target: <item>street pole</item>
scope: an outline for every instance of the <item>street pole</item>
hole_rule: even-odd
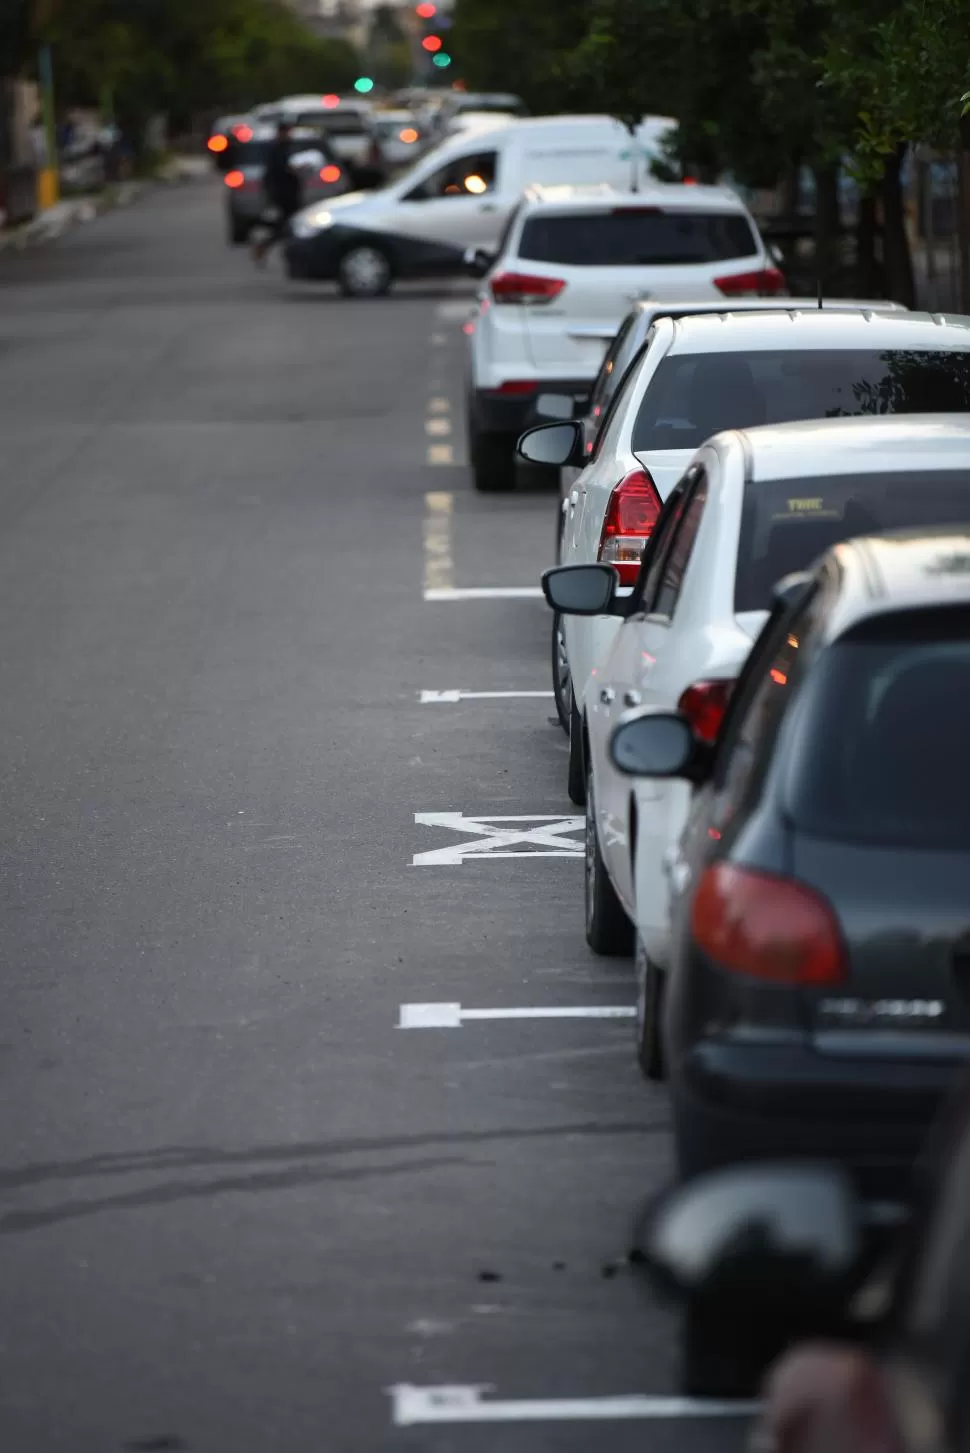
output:
[[[38,59],[38,68],[45,142],[45,163],[38,175],[38,206],[41,211],[55,205],[59,198],[59,176],[57,159],[56,122],[51,48],[47,43],[40,47]]]

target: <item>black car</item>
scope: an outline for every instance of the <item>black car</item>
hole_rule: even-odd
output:
[[[617,725],[610,748],[619,769],[648,776],[684,776],[699,787],[671,870],[672,953],[663,1013],[663,1045],[671,1092],[678,1165],[684,1178],[730,1162],[791,1154],[833,1156],[851,1168],[864,1192],[895,1194],[904,1186],[919,1143],[958,1067],[970,1058],[970,534],[964,530],[874,537],[836,546],[804,579],[791,579],[744,667],[715,746],[702,744],[676,712],[640,712]]]

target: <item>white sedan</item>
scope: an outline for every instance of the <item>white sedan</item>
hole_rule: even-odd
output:
[[[961,523],[970,509],[970,422],[951,416],[823,420],[720,434],[701,447],[669,498],[631,599],[617,599],[615,573],[602,565],[560,568],[544,577],[547,597],[556,610],[611,609],[618,628],[587,699],[587,789],[586,934],[591,947],[603,953],[629,952],[637,931],[641,1064],[650,1075],[659,1073],[657,1008],[669,954],[669,884],[692,790],[683,779],[630,778],[617,769],[610,755],[611,735],[623,716],[640,709],[678,710],[689,719],[698,738],[715,741],[736,679],[771,608],[776,581],[805,568],[835,542],[861,534]],[[921,373],[924,386],[970,411],[970,356],[970,350],[950,358],[948,371],[933,354],[911,355],[907,362],[913,389]]]

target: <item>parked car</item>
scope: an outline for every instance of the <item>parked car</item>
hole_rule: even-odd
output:
[[[655,184],[635,194],[605,184],[528,188],[506,231],[498,256],[486,250],[469,259],[487,274],[480,293],[481,311],[470,341],[468,432],[474,485],[481,491],[508,490],[515,483],[515,446],[536,395],[544,389],[579,395],[591,388],[602,359],[605,338],[618,328],[629,305],[641,297],[678,298],[691,294],[723,300],[726,295],[785,290],[784,276],[772,265],[751,216],[736,195],[711,187]]]
[[[970,1081],[962,1074],[924,1148],[907,1206],[864,1200],[837,1164],[781,1162],[717,1172],[663,1195],[651,1209],[639,1235],[644,1264],[657,1294],[681,1307],[681,1384],[688,1394],[719,1397],[764,1396],[750,1445],[751,1453],[965,1453],[970,1415],[966,1364],[970,1333]],[[763,1378],[766,1368],[786,1347],[790,1349]]]
[[[600,561],[617,566],[622,591],[630,592],[638,579],[644,545],[654,530],[662,505],[700,444],[719,430],[837,415],[966,411],[970,406],[970,320],[917,314],[835,313],[790,310],[763,314],[739,313],[657,320],[639,362],[618,389],[585,468],[570,497],[561,557],[568,564]],[[594,671],[611,648],[617,628],[616,618],[566,616],[564,635],[572,682],[567,787],[574,803],[586,801],[585,715]],[[519,448],[531,461],[558,464],[582,463],[583,435],[576,420],[537,429],[524,437]]]
[[[964,725],[970,704],[970,532],[947,522],[967,518],[970,499],[970,420],[841,421],[763,431],[732,442],[750,450],[752,486],[724,533],[742,535],[734,604],[739,613],[764,600],[781,554],[792,564],[836,536],[905,523],[942,528],[851,540],[830,550],[812,571],[789,583],[739,675],[719,731],[685,693],[679,709],[646,705],[617,725],[611,747],[614,766],[646,780],[637,805],[649,802],[650,788],[672,780],[695,789],[683,831],[668,858],[670,940],[665,990],[647,1007],[645,1032],[660,1018],[678,1169],[683,1179],[738,1161],[795,1155],[839,1159],[869,1196],[900,1194],[922,1137],[959,1068],[970,1059],[970,833],[970,762]],[[668,557],[683,572],[703,565],[673,539]],[[695,501],[706,486],[700,475],[690,487]]]
[[[264,215],[267,205],[264,189],[264,175],[270,149],[276,138],[276,127],[258,125],[246,140],[234,140],[228,153],[229,163],[224,175],[227,240],[232,244],[243,244]],[[350,190],[350,181],[345,168],[332,149],[327,135],[313,128],[299,127],[292,130],[289,144],[291,163],[297,167],[302,178],[305,198],[317,201],[336,197]]]
[[[463,274],[468,248],[496,248],[525,187],[533,183],[604,181],[628,185],[630,134],[610,117],[548,117],[521,121],[466,137],[459,136],[436,147],[392,183],[365,196],[350,196],[335,207],[309,207],[296,217],[286,254],[290,276],[337,280],[344,292],[358,298],[385,294],[396,278]],[[638,145],[645,155],[658,153],[662,139],[674,124],[668,118],[647,118],[638,132]]]
[[[346,170],[354,188],[376,187],[386,180],[387,170],[380,143],[378,130],[372,109],[366,102],[359,100],[345,100],[334,96],[288,96],[271,105],[258,107],[259,118],[264,123],[274,125],[285,119],[293,125],[325,132],[337,159]]]

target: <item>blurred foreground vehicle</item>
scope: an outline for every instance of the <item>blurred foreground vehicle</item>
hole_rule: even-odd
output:
[[[702,443],[721,431],[789,421],[854,415],[970,411],[970,320],[932,318],[925,314],[797,311],[779,304],[778,311],[657,319],[641,355],[618,390],[581,475],[570,493],[562,540],[562,561],[569,564],[598,561],[618,567],[622,601],[638,580],[644,547],[657,525],[661,507]],[[603,685],[592,678],[611,647],[619,625],[617,615],[566,615],[563,631],[572,684],[567,790],[575,803],[584,803],[588,765],[586,713]],[[583,436],[578,421],[541,428],[523,437],[519,451],[535,463],[582,465]],[[792,568],[779,556],[775,578]]]
[[[295,278],[335,279],[345,294],[360,298],[384,295],[397,278],[462,274],[468,248],[497,249],[511,215],[528,185],[603,181],[624,188],[630,179],[629,136],[621,124],[608,117],[543,117],[454,138],[433,149],[393,183],[368,194],[349,196],[333,207],[309,207],[296,216],[286,251],[288,271]],[[647,118],[638,132],[642,154],[657,152],[674,123],[667,118]]]
[[[653,184],[636,194],[603,185],[530,187],[512,218],[498,255],[486,249],[469,253],[468,266],[484,278],[479,316],[471,336],[468,429],[474,485],[481,491],[508,490],[515,484],[515,446],[538,391],[547,388],[580,395],[590,389],[602,358],[604,342],[617,329],[630,304],[640,298],[696,296],[721,299],[747,292],[784,292],[785,278],[772,264],[752,218],[738,196],[715,187]]]
[[[276,126],[260,126],[250,130],[249,139],[233,141],[227,155],[228,163],[224,173],[227,239],[232,244],[245,244],[253,230],[264,218],[269,204],[264,191],[264,176],[269,153],[277,135]],[[331,148],[327,136],[312,128],[300,127],[293,130],[290,137],[291,164],[297,168],[303,183],[303,196],[308,203],[338,196],[349,191],[350,182],[345,168]]]
[[[657,1290],[674,1295],[683,1307],[683,1380],[686,1392],[699,1395],[752,1396],[766,1368],[786,1346],[801,1342],[773,1368],[765,1385],[762,1409],[750,1453],[965,1453],[970,1433],[970,1145],[970,1082],[963,1078],[926,1144],[908,1221],[903,1207],[864,1202],[841,1169],[828,1163],[774,1163],[717,1172],[664,1197],[645,1227],[643,1250]]]
[[[259,106],[256,113],[261,122],[274,125],[284,120],[296,127],[309,127],[325,133],[335,156],[347,172],[351,186],[355,189],[379,186],[386,179],[387,169],[372,108],[363,100],[345,100],[334,94],[323,96],[288,96],[275,103]]]
[[[738,678],[718,732],[733,670],[701,665],[702,678],[684,691],[677,711],[660,705],[640,707],[619,724],[610,744],[614,767],[646,779],[622,810],[655,815],[646,831],[652,877],[637,868],[637,922],[648,956],[641,975],[641,1034],[650,1042],[662,1014],[662,1053],[670,1084],[677,1166],[684,1179],[732,1162],[796,1154],[838,1159],[871,1196],[901,1194],[924,1134],[970,1048],[970,531],[858,538],[837,546],[805,577],[791,577]],[[899,525],[947,524],[970,516],[970,421],[935,418],[793,426],[711,443],[689,484],[681,520],[655,567],[667,590],[711,564],[704,550],[692,555],[690,516],[717,510],[725,541],[741,536],[733,606],[740,616],[763,605],[778,564],[810,556],[832,539]],[[706,456],[723,447],[747,453],[752,481],[743,496],[708,494]],[[664,834],[687,808],[687,824],[673,849]]]

